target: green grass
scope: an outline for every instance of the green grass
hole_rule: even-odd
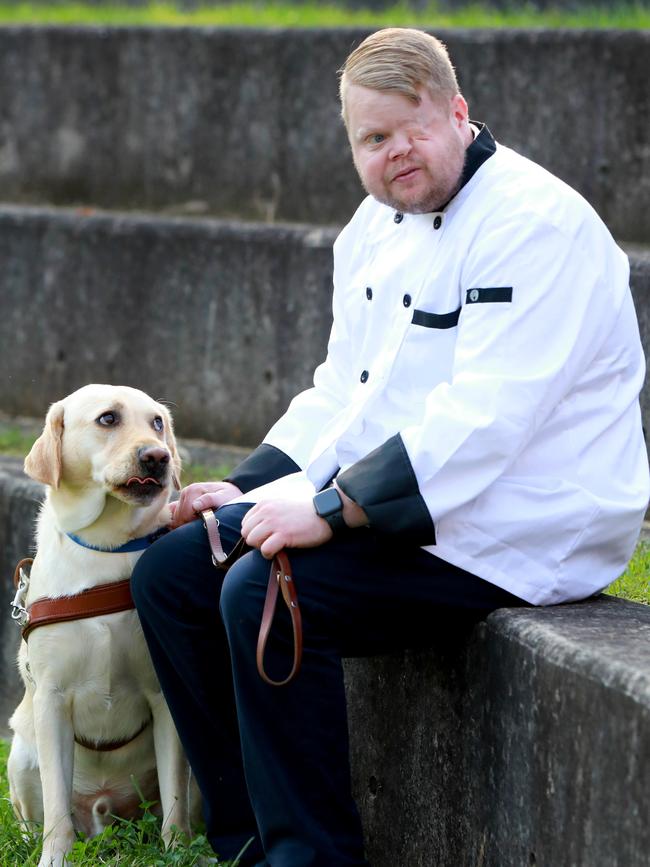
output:
[[[478,3],[455,9],[440,9],[434,1],[424,9],[414,10],[404,1],[384,10],[346,9],[331,3],[250,2],[198,7],[192,10],[182,10],[172,3],[156,2],[140,7],[59,2],[48,5],[21,3],[0,5],[0,24],[119,25],[173,26],[177,25],[267,27],[328,27],[349,26],[372,27],[395,26],[416,26],[428,28],[457,27],[575,27],[650,29],[650,10],[632,2],[611,10],[594,7],[573,10],[555,9],[537,10],[532,5],[512,3],[512,8],[502,10],[487,8]]]
[[[637,547],[634,555],[624,574],[616,581],[607,588],[607,593],[616,596],[645,604],[650,604],[650,542],[641,542]]]
[[[223,464],[215,466],[196,463],[198,464],[189,464],[182,469],[181,480],[184,487],[194,482],[217,481],[222,480],[233,468],[233,466]]]
[[[0,454],[17,457],[24,457],[30,450],[36,436],[14,427],[0,427]]]
[[[215,856],[204,835],[197,835],[190,841],[179,837],[175,849],[165,850],[160,839],[160,821],[147,809],[142,819],[130,822],[119,820],[97,837],[88,840],[80,837],[76,843],[67,863],[87,867],[97,867],[101,865],[118,865],[122,867],[186,867],[198,867],[207,863],[207,859]],[[6,741],[0,741],[0,867],[26,867],[37,864],[40,856],[41,843],[37,829],[25,838],[21,835],[8,798],[9,794],[6,767],[9,745]],[[236,867],[236,862],[221,862],[221,867]]]

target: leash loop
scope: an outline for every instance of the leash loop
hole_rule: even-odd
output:
[[[290,562],[285,550],[281,550],[274,556],[270,566],[269,577],[256,651],[256,662],[259,675],[268,684],[274,686],[282,686],[291,682],[298,673],[301,664],[303,645],[302,620],[297,593],[293,579]],[[275,680],[269,677],[265,669],[264,660],[266,647],[275,615],[279,591],[291,617],[293,636],[293,664],[289,673],[283,680]],[[223,549],[218,528],[219,522],[211,508],[200,513],[207,533],[213,563],[218,569],[227,570],[246,549],[245,539],[240,538],[230,553],[226,555]]]

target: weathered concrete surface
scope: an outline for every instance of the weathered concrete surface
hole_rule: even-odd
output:
[[[3,367],[1,407],[6,413],[42,417],[48,405],[81,385],[93,381],[129,384],[172,402],[178,430],[185,435],[234,444],[255,445],[298,390],[310,384],[314,366],[324,357],[331,319],[331,247],[335,233],[331,230],[296,226],[258,226],[212,221],[62,214],[30,209],[4,208],[0,211],[0,360]]]
[[[140,209],[163,209],[246,218],[339,224],[347,220],[362,196],[338,114],[336,71],[368,30],[283,30],[0,27],[0,199],[31,203],[78,204]],[[474,117],[487,121],[499,140],[534,158],[580,190],[595,205],[618,239],[645,242],[650,236],[650,89],[646,86],[650,32],[621,31],[497,30],[441,30],[438,34],[447,42]]]
[[[336,232],[332,229],[290,225],[259,225],[202,220],[66,213],[43,209],[0,207],[0,362],[3,372],[0,409],[12,414],[42,417],[50,403],[89,381],[105,381],[132,385],[173,403],[178,431],[185,436],[254,447],[298,391],[310,385],[314,367],[324,358],[331,319],[331,248]],[[632,253],[634,291],[646,350],[650,349],[650,255],[636,249]],[[643,394],[646,426],[650,431],[650,385]]]
[[[21,558],[34,555],[33,543],[34,525],[39,505],[44,495],[44,487],[23,475],[21,461],[0,456],[0,682],[0,737],[6,736],[8,730],[7,721],[23,693],[16,664],[16,656],[20,639],[20,630],[11,618],[9,604],[14,596],[13,577],[15,565]]]
[[[650,789],[650,608],[602,596],[597,601],[546,609],[497,611],[466,640],[459,636],[456,649],[410,652],[399,656],[347,661],[349,709],[354,781],[365,825],[370,862],[378,867],[647,867],[650,844],[648,793]]]
[[[547,609],[501,610],[473,630],[446,628],[446,636],[432,630],[433,648],[373,659],[346,661],[354,787],[360,805],[371,863],[380,867],[647,867],[650,836],[648,796],[650,789],[650,608],[603,597],[596,601]],[[43,487],[23,477],[18,460],[0,459],[0,590],[6,604],[12,597],[11,578],[15,562],[30,551],[33,522]],[[7,734],[6,722],[22,694],[14,661],[20,635],[5,606],[0,622],[0,736]]]

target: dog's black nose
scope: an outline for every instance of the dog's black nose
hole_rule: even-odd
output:
[[[138,459],[143,466],[149,469],[153,469],[160,468],[169,463],[170,457],[169,453],[166,449],[159,446],[151,446],[149,447],[143,447],[138,450]]]

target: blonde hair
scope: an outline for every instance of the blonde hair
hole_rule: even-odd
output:
[[[341,76],[339,91],[343,120],[347,121],[345,100],[347,85],[354,84],[376,90],[402,93],[415,102],[419,102],[418,88],[425,87],[432,99],[451,98],[460,92],[455,72],[444,44],[431,35],[419,30],[407,28],[386,28],[372,34],[351,52],[340,72]]]

